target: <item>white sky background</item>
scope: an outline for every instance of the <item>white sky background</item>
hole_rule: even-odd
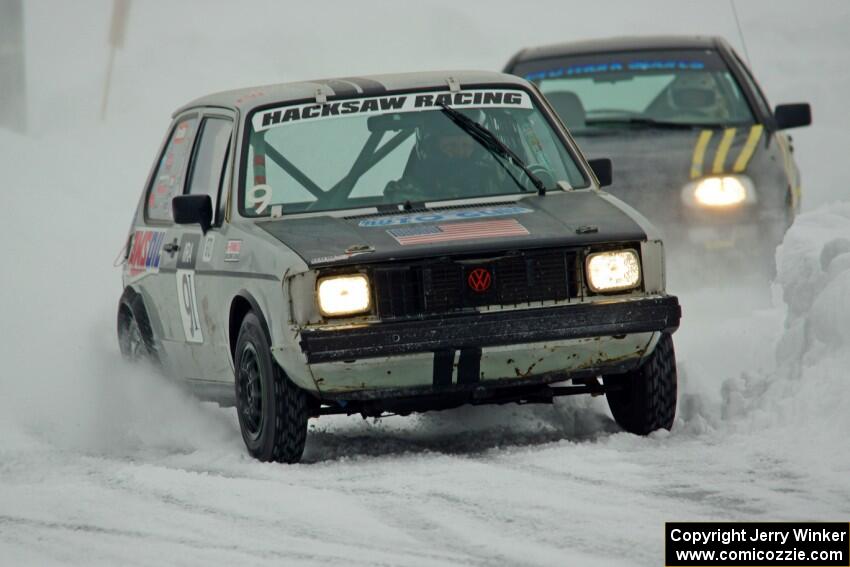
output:
[[[557,1],[524,2],[478,1],[289,2],[261,1],[252,2],[135,0],[132,4],[125,46],[116,57],[109,119],[123,130],[108,132],[127,165],[127,185],[118,188],[131,208],[172,111],[183,103],[212,91],[312,78],[437,69],[499,69],[520,47],[569,40],[627,34],[717,34],[725,37],[742,52],[730,5],[724,1]],[[754,69],[771,103],[805,101],[812,102],[815,125],[793,133],[803,177],[805,209],[847,196],[850,177],[844,164],[850,120],[846,102],[850,89],[850,40],[850,2],[839,0],[811,2],[765,0],[736,2]],[[27,1],[25,12],[31,128],[36,134],[68,128],[85,128],[98,118],[107,58],[107,39],[112,1],[90,0],[83,2]]]

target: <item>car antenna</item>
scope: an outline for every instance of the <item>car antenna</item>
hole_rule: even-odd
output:
[[[737,29],[741,42],[748,66],[752,69],[752,63],[748,51],[746,43],[736,8],[735,0],[730,0],[731,7],[736,24]]]

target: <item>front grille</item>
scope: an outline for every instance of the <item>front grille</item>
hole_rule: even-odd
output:
[[[551,249],[507,253],[496,257],[467,259],[445,258],[372,268],[372,280],[375,285],[377,312],[381,319],[409,318],[458,311],[491,305],[519,306],[544,301],[568,300],[578,296],[580,288],[578,256],[575,250]],[[491,275],[490,288],[483,292],[474,292],[467,283],[469,272],[477,268],[485,268]]]

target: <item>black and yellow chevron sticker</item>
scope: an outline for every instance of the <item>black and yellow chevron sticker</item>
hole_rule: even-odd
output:
[[[760,139],[764,129],[761,124],[757,124],[751,127],[749,134],[739,155],[733,166],[733,172],[738,173],[745,171],[747,166],[755,151],[757,145]]]
[[[692,162],[690,173],[691,178],[695,179],[702,176],[703,165],[705,153],[713,134],[713,130],[702,130],[699,136],[693,153]]]
[[[738,131],[736,128],[725,128],[721,136],[711,164],[710,173],[715,175],[727,172],[726,162]],[[732,165],[731,171],[737,173],[745,171],[754,153],[763,132],[763,125],[757,124],[751,127],[739,154]],[[690,174],[691,179],[696,179],[704,175],[706,156],[709,145],[713,137],[714,131],[706,128],[699,133],[693,153]]]

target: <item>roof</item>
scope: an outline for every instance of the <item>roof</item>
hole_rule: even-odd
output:
[[[715,48],[721,44],[726,45],[725,39],[714,36],[684,36],[666,35],[664,36],[626,36],[560,43],[528,48],[524,49],[516,54],[511,64],[524,61],[573,55],[599,53],[627,51],[677,49],[704,49]]]
[[[243,112],[249,112],[255,108],[270,104],[283,103],[315,98],[319,89],[328,99],[349,97],[378,95],[387,92],[433,88],[438,89],[449,89],[449,78],[453,78],[460,86],[476,84],[507,84],[521,86],[527,85],[526,81],[515,76],[496,72],[484,71],[461,71],[456,70],[391,74],[325,79],[260,86],[221,92],[208,95],[192,101],[175,111],[175,115],[187,109],[202,106],[209,106],[233,108]]]

